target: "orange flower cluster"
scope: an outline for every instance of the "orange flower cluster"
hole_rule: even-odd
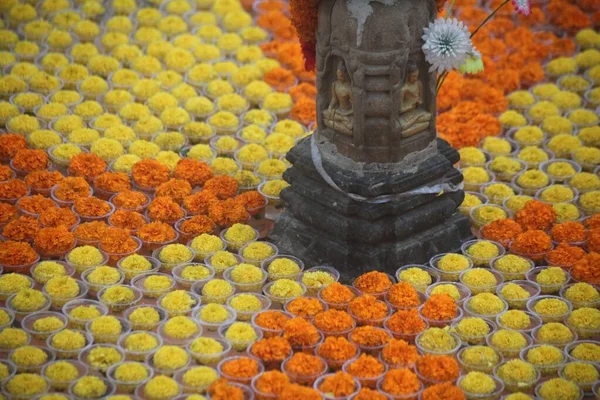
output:
[[[5,182],[0,182],[0,199],[13,200],[29,195],[29,189],[26,183],[18,179],[12,179]]]
[[[586,237],[586,230],[583,224],[578,222],[568,221],[553,226],[550,233],[552,240],[559,242],[573,243],[578,242],[583,242]]]
[[[419,374],[426,379],[439,382],[446,381],[452,382],[459,378],[460,373],[460,369],[457,361],[452,357],[444,355],[438,355],[426,354],[416,362],[416,369]]]
[[[538,230],[530,230],[517,235],[511,245],[511,250],[515,251],[521,254],[530,255],[537,255],[547,253],[552,247],[552,242],[549,236],[544,231]]]
[[[279,396],[279,400],[296,400],[300,399],[307,400],[321,400],[321,396],[316,390],[297,384],[288,384]]]
[[[34,149],[22,149],[17,152],[12,160],[13,167],[19,170],[27,172],[31,172],[39,170],[45,170],[49,168],[50,164],[50,160],[47,154],[44,150]]]
[[[158,161],[151,159],[145,159],[138,162],[132,167],[132,176],[135,183],[141,187],[146,188],[156,188],[161,184],[168,181],[170,176],[170,171],[168,167]]]
[[[359,276],[354,282],[354,286],[359,290],[364,293],[375,295],[381,294],[388,291],[391,287],[393,283],[388,275],[382,272],[376,271],[371,271],[366,273]]]
[[[347,365],[346,371],[351,375],[358,378],[374,378],[382,375],[385,370],[385,366],[376,358],[372,356],[365,353],[362,353],[357,359]]]
[[[278,337],[265,338],[255,342],[250,349],[250,354],[258,358],[264,362],[280,362],[284,360],[292,353],[292,349],[288,341],[284,338]]]
[[[566,243],[562,243],[554,249],[548,252],[546,259],[549,263],[551,265],[566,267],[569,267],[582,258],[587,254],[582,248],[574,246],[570,246]]]
[[[155,221],[168,222],[173,222],[178,220],[184,217],[185,213],[183,209],[174,201],[169,197],[163,196],[161,197],[155,197],[152,201],[148,207],[147,213],[148,217]]]
[[[72,202],[79,198],[82,198],[91,196],[92,192],[91,188],[84,178],[78,177],[66,177],[58,182],[56,190],[54,190],[54,194],[58,199],[63,201]]]
[[[245,397],[244,392],[240,387],[232,385],[225,379],[221,378],[214,382],[209,386],[208,391],[211,399],[218,400],[244,400]]]
[[[589,229],[593,229],[600,228],[600,214],[594,214],[584,221],[585,226]]]
[[[125,210],[117,210],[109,217],[108,221],[111,225],[118,228],[132,231],[136,231],[141,227],[146,224],[146,220],[143,215],[133,211]]]
[[[6,239],[16,241],[23,241],[32,242],[35,237],[41,228],[36,218],[29,216],[22,216],[9,222],[2,230],[2,234]]]
[[[289,302],[286,307],[286,310],[290,313],[296,316],[306,318],[311,318],[324,310],[324,306],[318,299],[310,297],[297,297]]]
[[[131,183],[128,175],[124,173],[120,172],[104,172],[96,177],[94,180],[94,184],[96,188],[106,192],[112,193],[116,193],[129,190],[131,189]]]
[[[81,216],[86,217],[104,217],[109,214],[112,210],[111,204],[109,202],[90,196],[91,197],[79,198],[74,201],[73,209]]]
[[[386,321],[386,325],[390,330],[396,334],[413,335],[421,332],[428,327],[419,314],[417,309],[410,309],[408,310],[399,310],[395,313]]]
[[[270,70],[264,75],[263,80],[277,91],[284,91],[292,87],[296,83],[296,79],[293,73],[287,69],[279,67],[277,67]]]
[[[368,325],[367,326],[357,327],[350,333],[349,338],[354,342],[361,346],[368,347],[376,347],[383,346],[388,343],[391,338],[390,334],[385,330],[380,328],[376,328]]]
[[[399,282],[391,287],[388,293],[387,297],[387,301],[392,305],[397,307],[406,308],[412,308],[420,306],[420,299],[418,293],[410,283],[406,282]]]
[[[389,364],[400,367],[412,368],[421,357],[416,347],[403,340],[395,339],[391,339],[382,351],[382,360]]]
[[[210,179],[204,184],[203,190],[211,193],[221,200],[233,198],[236,194],[238,190],[238,184],[236,180],[232,177],[223,175],[225,176],[217,176]]]
[[[213,171],[206,163],[189,158],[182,158],[177,164],[172,175],[177,179],[186,180],[192,187],[204,185],[207,181],[213,177]]]
[[[5,181],[10,179],[14,177],[14,175],[15,175],[13,171],[9,166],[5,165],[0,165],[0,181]]]
[[[290,116],[302,123],[308,125],[311,123],[316,122],[316,102],[313,98],[303,97],[296,101],[290,113]]]
[[[438,115],[436,119],[438,135],[449,142],[451,146],[458,148],[469,146],[476,146],[483,137],[492,136],[498,136],[501,132],[501,125],[499,120],[491,115],[483,113],[483,108],[477,103],[465,101],[459,103],[451,110]],[[447,90],[444,83],[442,90]]]
[[[324,371],[325,367],[324,363],[322,359],[316,356],[302,352],[298,352],[293,354],[286,364],[286,370],[295,374],[305,376],[310,375],[314,375]]]
[[[6,223],[16,216],[18,212],[18,210],[14,205],[7,203],[0,203],[0,223]]]
[[[0,243],[0,264],[7,266],[20,266],[33,263],[39,258],[39,256],[29,243],[10,240]]]
[[[355,297],[355,293],[347,286],[343,285],[338,282],[333,282],[325,288],[320,292],[322,299],[329,303],[338,304],[346,304],[350,302]]]
[[[575,263],[571,270],[572,277],[579,281],[580,281],[595,285],[600,284],[600,253],[594,252],[590,252]]]
[[[462,390],[456,386],[448,382],[443,383],[434,385],[428,387],[422,392],[421,397],[422,400],[466,400],[466,396]]]
[[[49,208],[41,213],[39,219],[40,223],[45,227],[54,227],[63,226],[69,229],[76,225],[80,220],[74,212],[67,208],[61,208],[53,207]]]
[[[453,298],[446,294],[435,294],[430,296],[424,304],[421,312],[424,317],[431,320],[440,321],[446,321],[455,318],[458,314],[458,308]]]
[[[218,203],[218,199],[212,192],[206,191],[201,191],[188,196],[183,199],[183,205],[186,210],[191,214],[196,215],[207,215],[209,208],[212,204]]]
[[[106,233],[108,226],[105,222],[101,221],[94,221],[80,224],[75,228],[74,233],[77,239],[87,242],[99,242],[103,238]]]
[[[280,311],[274,310],[270,310],[264,311],[258,313],[254,319],[254,322],[260,327],[265,329],[282,331],[286,322],[290,320],[289,316],[285,314]],[[267,335],[264,336],[267,337]]]
[[[249,191],[240,194],[234,198],[239,203],[244,206],[244,207],[250,215],[256,215],[267,203],[266,199],[257,191]]]
[[[325,378],[319,387],[320,391],[336,397],[348,397],[356,391],[356,385],[355,381],[352,376],[346,373],[342,372],[337,372],[336,374],[328,376]]]
[[[17,153],[19,151],[23,149],[27,149],[27,143],[25,137],[21,135],[8,133],[0,135],[0,158],[6,159],[10,159],[14,157]]]
[[[516,222],[520,224],[525,230],[548,230],[556,220],[556,213],[551,205],[535,200],[531,201],[528,201],[524,207],[516,213]]]
[[[137,210],[143,207],[148,203],[148,199],[146,195],[140,192],[130,190],[126,190],[119,193],[113,197],[111,201],[116,208],[126,209],[131,210]]]
[[[263,393],[276,395],[280,395],[286,389],[290,382],[289,377],[285,374],[276,370],[264,372],[257,380],[255,385],[257,390]]]
[[[587,236],[587,244],[590,251],[599,252],[600,250],[600,230],[599,228],[595,228],[588,231]]]
[[[109,227],[106,231],[100,242],[100,248],[106,252],[118,255],[131,253],[138,248],[138,244],[130,235],[128,231],[112,227]]]
[[[354,327],[355,323],[351,316],[345,311],[331,309],[317,314],[314,319],[313,324],[320,330],[332,334],[346,332]]]
[[[292,97],[294,101],[298,101],[303,98],[316,99],[317,94],[317,90],[314,84],[306,82],[303,82],[291,88],[288,92]]]
[[[296,318],[292,318],[285,322],[283,329],[283,337],[294,347],[308,346],[316,344],[319,340],[320,336],[315,327],[303,318],[298,317]]]
[[[355,298],[350,302],[349,309],[352,314],[363,321],[369,321],[376,324],[387,316],[389,312],[388,306],[383,302],[378,300],[373,296],[367,294]]]
[[[481,233],[484,239],[498,242],[504,246],[506,246],[519,234],[523,232],[523,229],[521,225],[512,219],[498,219],[488,224],[481,228]]]
[[[382,383],[381,388],[387,393],[398,396],[401,395],[408,395],[413,394],[419,391],[421,387],[421,383],[415,373],[405,367],[400,369],[394,369],[387,372],[384,377]]]
[[[353,399],[354,400],[386,400],[389,398],[388,397],[378,391],[363,387],[357,394]]]
[[[346,361],[354,357],[359,352],[356,346],[348,341],[345,337],[328,336],[321,345],[317,348],[317,354],[327,360],[342,362]]]
[[[64,225],[61,225],[56,227],[49,227],[41,229],[36,236],[34,240],[34,245],[36,249],[40,254],[48,256],[60,256],[64,255],[75,246],[75,235],[67,229]]]
[[[82,152],[72,158],[69,163],[68,171],[70,175],[74,176],[83,177],[91,181],[94,178],[106,171],[107,163],[102,158],[95,154]]]
[[[170,197],[174,201],[180,204],[184,198],[192,193],[192,187],[187,180],[175,179],[173,178],[159,185],[156,191],[156,196],[159,197],[163,196],[166,197]]]
[[[45,190],[50,189],[63,179],[64,179],[63,175],[60,172],[56,171],[41,170],[32,172],[24,178],[25,183],[32,188]]]
[[[45,197],[41,195],[34,195],[26,197],[20,199],[18,203],[18,207],[22,210],[29,213],[38,215],[47,209],[57,207],[57,205],[52,200]]]
[[[244,206],[234,199],[228,199],[216,202],[211,204],[208,209],[208,216],[217,224],[223,227],[231,226],[236,223],[245,223],[249,218],[249,214]]]
[[[210,233],[214,231],[217,225],[209,218],[202,215],[198,215],[184,220],[179,226],[180,231],[186,234],[197,236],[206,233]]]
[[[249,357],[240,357],[235,359],[229,360],[222,364],[222,372],[227,375],[238,378],[251,378],[255,376],[259,373],[259,366],[258,362],[254,359]]]
[[[172,241],[177,237],[177,233],[170,225],[163,222],[155,221],[142,226],[136,233],[137,237],[144,241],[144,242],[161,243]]]

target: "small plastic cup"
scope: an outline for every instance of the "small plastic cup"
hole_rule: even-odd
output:
[[[163,375],[171,377],[179,371],[184,371],[188,369],[190,364],[192,360],[190,355],[186,352],[187,359],[185,364],[174,369],[169,368],[167,369],[161,368],[155,364],[154,356],[156,355],[156,352],[148,355],[146,358],[145,364],[151,368],[159,375]]]
[[[494,377],[500,380],[504,385],[506,391],[513,393],[518,392],[529,393],[533,393],[534,388],[535,384],[539,381],[540,377],[539,371],[535,368],[535,374],[533,378],[529,380],[522,380],[516,381],[503,379],[499,373],[499,369],[509,360],[507,360],[494,367],[493,372]]]
[[[220,304],[226,304],[227,299],[235,293],[235,287],[231,286],[231,292],[220,295],[208,295],[203,293],[203,289],[207,282],[196,282],[192,287],[191,292],[201,297],[202,303],[207,304],[213,303]]]
[[[541,387],[543,386],[545,382],[539,382],[535,388],[535,398],[538,399],[544,399],[540,392]],[[584,398],[584,394],[582,390],[578,385],[577,387],[579,391],[579,396],[577,400],[581,400]]]
[[[264,285],[262,290],[264,295],[268,297],[275,306],[282,307],[287,301],[297,297],[304,296],[306,292],[306,288],[303,283],[297,282],[301,287],[302,291],[296,295],[288,297],[282,297],[271,294],[270,291],[271,287],[277,282],[272,281]]]
[[[46,354],[46,360],[44,363],[36,365],[19,365],[13,360],[13,356],[18,349],[18,347],[10,351],[8,355],[7,360],[11,360],[12,364],[16,367],[16,374],[29,373],[39,374],[45,365],[51,363],[55,360],[55,355],[54,351],[41,347],[37,347],[41,350]]]
[[[541,318],[544,323],[555,322],[561,322],[565,320],[570,314],[572,310],[572,306],[570,302],[557,296],[552,296],[544,295],[533,298],[528,301],[526,305],[527,310],[535,314]],[[545,299],[553,299],[561,301],[565,303],[567,307],[567,311],[564,313],[559,315],[549,314],[544,314],[539,312],[535,310],[536,304]]]
[[[92,400],[98,398],[96,397],[88,397],[78,396],[75,392],[74,388],[77,383],[77,380],[69,385],[68,393],[76,400]],[[104,383],[106,385],[107,389],[104,395],[104,396],[108,397],[115,393],[116,389],[115,385],[110,381],[108,379],[100,378]]]
[[[141,240],[135,237],[131,239],[133,239],[137,244],[136,248],[131,251],[124,253],[114,253],[106,251],[102,249],[102,244],[99,245],[99,249],[105,253],[108,257],[108,262],[107,260],[108,265],[112,266],[116,266],[119,261],[124,258],[128,256],[133,254],[137,254],[140,250],[142,246]]]
[[[121,332],[117,334],[96,334],[93,332],[92,325],[94,321],[89,321],[86,325],[86,330],[92,337],[95,344],[117,344],[118,340],[121,335],[126,334],[131,331],[131,325],[128,321],[120,317],[115,318],[118,320],[121,326]]]
[[[465,395],[467,400],[495,400],[500,398],[501,394],[504,390],[504,383],[500,379],[495,377],[491,377],[495,383],[495,387],[493,392],[484,394],[469,392],[463,389],[460,385],[461,381],[466,377],[461,375],[457,382],[457,386],[461,388],[461,389]]]
[[[485,341],[487,334],[492,333],[496,331],[497,327],[496,323],[489,320],[484,319],[483,321],[488,325],[489,329],[487,333],[480,335],[470,335],[460,332],[458,328],[460,322],[457,322],[452,325],[451,330],[453,332],[460,338],[461,342],[467,346],[470,345],[485,345]]]
[[[380,300],[377,300],[386,305],[387,311],[386,315],[380,318],[367,318],[362,316],[356,315],[351,306],[349,307],[348,312],[352,318],[356,321],[357,325],[361,326],[368,325],[376,327],[381,327],[386,319],[391,315],[393,311],[390,306],[386,303]]]
[[[328,301],[323,298],[323,292],[324,288],[317,293],[317,297],[324,303],[326,304],[329,309],[333,309],[337,310],[346,311],[351,301],[351,300],[342,303],[332,302]],[[360,296],[360,292],[355,288],[351,286],[345,285],[346,287],[354,293],[354,297],[353,298]]]
[[[53,380],[47,375],[46,371],[48,367],[57,362],[67,362],[76,368],[78,372],[78,376],[76,379],[87,375],[89,370],[88,366],[83,363],[79,361],[69,360],[62,360],[51,363],[48,363],[42,368],[41,375],[49,382],[50,390],[63,391],[67,390],[69,386],[74,380],[64,381]]]
[[[223,306],[228,313],[228,317],[224,321],[211,323],[203,320],[201,316],[203,309],[208,305],[204,305],[197,308],[193,313],[193,318],[205,329],[209,332],[216,332],[221,326],[226,325],[230,325],[236,321],[237,315],[236,311],[231,308],[227,306]]]
[[[31,277],[35,280],[36,283],[43,286],[49,280],[54,276],[45,276],[40,274],[39,271],[37,274],[36,271],[37,267],[39,266],[41,262],[38,262],[31,267],[30,272]],[[65,270],[65,276],[71,276],[71,277],[75,274],[75,270],[71,267],[64,261],[52,261],[63,266]]]
[[[585,307],[592,308],[600,308],[600,298],[595,300],[587,301],[576,301],[572,299],[569,299],[565,296],[567,291],[576,284],[574,282],[573,284],[563,285],[559,292],[559,296],[566,299],[570,301],[573,307],[573,309],[577,309]]]
[[[468,287],[461,283],[449,282],[439,282],[434,284],[433,284],[428,287],[425,293],[426,298],[429,298],[433,294],[437,287],[444,285],[451,285],[455,287],[458,291],[459,295],[459,299],[455,301],[459,307],[462,307],[466,299],[471,296],[471,292]]]
[[[43,312],[38,312],[31,314],[27,316],[21,321],[21,325],[22,329],[26,331],[33,339],[41,341],[45,341],[49,336],[66,328],[68,323],[67,317],[63,313],[48,311]],[[48,331],[40,331],[34,329],[34,325],[37,320],[52,317],[59,319],[63,323],[61,327],[54,330]]]
[[[499,329],[518,330],[519,332],[531,335],[532,331],[538,327],[542,325],[542,320],[535,314],[530,312],[524,311],[525,314],[529,317],[530,323],[528,326],[521,329],[516,329],[513,327],[507,326],[502,323],[502,317],[506,312],[500,314],[496,316],[495,320],[497,325]]]
[[[473,263],[471,259],[467,256],[462,256],[468,260],[468,266],[464,269],[453,271],[439,269],[438,265],[439,261],[445,256],[454,253],[442,253],[431,258],[429,263],[433,269],[443,282],[459,282],[460,276],[463,272],[468,270],[473,267]]]
[[[363,388],[376,389],[378,380],[383,377],[388,370],[388,366],[385,364],[383,364],[385,370],[379,375],[371,377],[352,376],[357,379]],[[342,367],[342,371],[349,374],[348,370],[349,366],[359,357],[356,357],[344,363]]]
[[[178,287],[185,290],[191,290],[191,288],[195,283],[200,282],[204,284],[209,281],[215,277],[215,272],[213,268],[204,264],[198,263],[184,263],[186,264],[181,264],[173,268],[172,273],[173,277],[177,283]],[[192,279],[187,279],[182,276],[182,272],[188,268],[200,268],[208,270],[208,276],[202,279],[190,280]]]
[[[160,267],[160,262],[152,257],[147,256],[143,256],[151,265],[150,269],[146,270],[134,270],[128,269],[123,267],[123,262],[124,258],[123,258],[117,262],[117,269],[123,272],[125,278],[124,281],[129,282],[139,275],[145,274],[149,274],[157,272]]]
[[[268,297],[261,294],[253,293],[251,294],[261,302],[261,308],[258,310],[243,310],[235,309],[232,305],[233,299],[239,296],[243,295],[247,295],[247,293],[237,293],[227,299],[226,305],[230,307],[236,311],[238,321],[249,321],[253,320],[254,316],[262,311],[269,310],[271,306],[272,302]]]
[[[560,378],[562,378],[566,380],[570,380],[577,384],[584,393],[584,395],[595,395],[594,388],[597,381],[577,381],[568,376],[565,372],[565,370],[569,363],[567,362],[561,366],[558,373]],[[592,363],[584,363],[596,369],[597,372],[600,372],[600,367]]]
[[[480,240],[472,240],[464,243],[461,247],[461,252],[465,255],[471,260],[474,267],[490,267],[491,262],[496,258],[504,255],[505,251],[504,247],[500,244],[496,242],[488,240],[482,240],[496,246],[498,250],[498,254],[491,257],[478,257],[470,254],[469,249],[474,245],[480,242]]]
[[[92,373],[104,375],[111,366],[119,363],[125,361],[125,353],[121,347],[109,344],[95,344],[90,346],[80,353],[78,357],[78,361],[86,366]],[[110,350],[118,355],[118,360],[108,359],[101,357],[96,358],[94,353],[99,350]]]
[[[154,354],[163,344],[163,339],[157,333],[153,332],[144,331],[143,333],[153,336],[157,344],[154,348],[146,350],[139,351],[133,350],[128,349],[126,343],[129,336],[134,334],[141,333],[140,331],[132,331],[125,335],[122,335],[118,342],[118,346],[124,354],[124,359],[141,362],[145,362],[147,358],[150,354]]]
[[[532,339],[527,335],[517,331],[525,340],[526,343],[525,346],[518,348],[501,348],[494,345],[492,340],[493,336],[496,332],[489,334],[486,338],[486,344],[500,354],[506,359],[518,358],[521,350],[522,350],[532,344]]]
[[[195,352],[191,343],[186,346],[186,349],[193,359],[200,365],[215,366],[229,354],[232,348],[231,344],[226,340],[218,338],[213,339],[222,345],[223,350],[221,352],[208,354],[204,353]]]
[[[457,308],[457,314],[454,318],[447,320],[436,320],[428,318],[424,316],[422,311],[424,306],[420,306],[418,310],[419,314],[423,320],[427,323],[429,327],[446,328],[444,327],[450,326],[454,323],[461,320],[464,313],[461,308]],[[466,305],[465,308],[466,310]]]
[[[349,341],[355,345],[360,350],[361,354],[364,353],[375,357],[379,356],[380,353],[387,343],[387,341],[384,343],[378,345],[372,346],[361,344],[357,342],[353,339],[352,332],[348,336]],[[387,329],[381,328],[374,328],[382,332],[388,336],[388,341],[392,339],[392,335]]]
[[[230,253],[236,259],[236,263],[232,265],[224,267],[222,267],[211,262],[211,260],[215,253],[212,254],[207,256],[204,260],[204,264],[212,268],[215,272],[215,277],[218,278],[222,278],[223,274],[226,269],[239,264],[243,262],[243,258],[239,255]]]
[[[493,320],[497,314],[498,314],[505,312],[508,308],[508,303],[500,298],[499,298],[502,302],[503,303],[503,307],[502,309],[497,311],[490,314],[482,314],[472,309],[470,305],[470,300],[474,297],[472,297],[466,301],[464,305],[465,314],[468,316],[477,317],[484,319]]]
[[[591,340],[573,340],[564,347],[564,350],[568,361],[585,362],[595,362],[591,356],[590,359],[585,359],[579,358],[572,354],[573,350],[580,345],[589,346],[591,347],[598,344],[597,341]],[[583,353],[587,355],[589,353]]]
[[[539,326],[533,329],[531,333],[532,338],[534,343],[539,344],[545,344],[560,348],[561,349],[566,348],[567,345],[578,340],[578,335],[571,327],[567,325],[567,327],[571,333],[571,337],[563,341],[555,340],[550,340],[547,338],[540,338],[540,329],[544,326]]]
[[[542,346],[548,346],[546,345],[531,345],[524,349],[520,353],[520,358],[525,361],[531,363],[539,371],[542,378],[545,379],[549,377],[557,377],[559,369],[563,366],[567,358],[563,351],[561,349],[560,352],[562,357],[560,361],[556,363],[551,364],[547,364],[541,365],[528,360],[528,356],[529,352]]]
[[[304,269],[304,263],[299,259],[295,257],[286,255],[277,255],[266,260],[262,264],[262,269],[267,272],[269,281],[274,281],[280,279],[287,279],[296,280],[300,275]],[[290,274],[279,274],[271,270],[270,267],[273,262],[280,259],[286,259],[291,261],[297,264],[299,268],[297,272]]]
[[[503,283],[504,281],[502,274],[494,270],[487,269],[481,268],[474,268],[461,273],[459,278],[460,282],[464,285],[471,291],[472,295],[476,295],[482,293],[495,293],[497,286]],[[476,270],[480,270],[489,272],[494,276],[495,280],[495,284],[485,285],[476,285],[468,283],[468,275],[476,271]]]
[[[81,275],[81,279],[88,285],[89,293],[91,296],[95,296],[99,291],[103,289],[114,285],[118,285],[123,283],[125,277],[123,271],[117,270],[120,276],[118,280],[110,284],[106,285],[91,283],[89,280],[89,275],[98,267],[94,267],[84,271]]]
[[[507,218],[510,217],[510,211],[499,205],[493,204],[481,204],[470,209],[469,216],[474,228],[478,230],[492,221],[482,219],[477,215],[478,210],[484,207],[489,208],[495,208],[500,210],[505,213]]]
[[[51,295],[47,290],[47,284],[42,288],[42,292],[49,296],[52,304],[51,307],[52,310],[60,310],[67,303],[71,301],[85,298],[88,292],[88,288],[86,283],[79,280],[75,280],[79,287],[79,292],[77,296],[67,298],[57,297]]]
[[[232,349],[238,352],[242,352],[246,350],[250,346],[257,341],[263,338],[263,334],[261,330],[254,326],[252,326],[256,334],[255,338],[251,340],[237,340],[231,339],[227,337],[227,331],[232,324],[226,324],[228,325],[223,325],[218,328],[218,336],[224,340],[230,343]]]
[[[76,349],[59,349],[53,346],[52,343],[54,336],[60,332],[55,333],[51,335],[47,338],[46,345],[47,348],[55,352],[57,359],[77,359],[78,355],[92,345],[93,339],[91,335],[86,332],[78,330],[74,330],[80,333],[85,339],[85,344],[82,348]]]
[[[156,249],[152,253],[152,257],[159,261],[161,265],[160,269],[162,272],[169,273],[177,266],[183,264],[187,264],[192,263],[195,257],[195,251],[190,247],[186,246],[190,253],[190,257],[184,260],[179,261],[172,263],[166,262],[161,260],[160,256],[161,252],[168,245],[162,246]]]
[[[106,375],[109,381],[115,386],[117,391],[122,393],[126,393],[130,394],[135,392],[135,390],[138,386],[142,385],[146,382],[153,377],[154,373],[153,369],[146,364],[137,363],[142,365],[146,370],[148,374],[146,378],[141,380],[135,381],[124,381],[120,380],[115,377],[115,370],[121,366],[126,366],[127,364],[131,364],[134,362],[124,362],[126,363],[121,363],[111,366],[107,371]]]
[[[416,336],[415,343],[417,348],[421,354],[444,355],[454,357],[462,345],[462,341],[458,335],[453,333],[448,333],[453,337],[455,341],[455,345],[451,349],[445,350],[438,350],[428,349],[423,346],[420,342],[420,340],[424,332],[423,332]]]
[[[317,356],[321,363],[321,367],[319,371],[315,373],[309,374],[305,374],[291,371],[288,366],[289,361],[291,360],[293,356],[283,361],[281,369],[288,376],[292,382],[303,385],[308,386],[312,386],[318,378],[326,373],[328,367],[326,362],[321,357]]]
[[[259,232],[255,229],[255,234],[253,238],[247,241],[242,241],[238,242],[229,240],[226,238],[227,232],[229,228],[222,230],[219,236],[226,245],[227,249],[232,252],[237,252],[245,245],[249,243],[257,240],[259,236]]]
[[[162,273],[155,273],[142,274],[137,276],[131,280],[131,286],[135,287],[142,293],[145,298],[151,299],[155,299],[160,297],[174,290],[175,290],[176,281],[172,276]],[[167,287],[153,290],[153,289],[146,288],[145,284],[147,279],[153,277],[160,277],[168,279],[170,281],[170,285]]]
[[[389,331],[395,339],[403,340],[411,344],[414,344],[417,336],[429,328],[429,323],[424,320],[425,326],[422,331],[416,332],[411,332],[409,333],[401,331],[394,330],[393,328],[389,326],[389,322],[390,318],[388,317],[384,322],[383,327]]]
[[[464,354],[468,347],[463,347],[458,351],[456,358],[460,365],[462,372],[466,373],[474,371],[486,373],[491,375],[495,367],[503,362],[503,356],[494,350],[498,358],[498,362],[494,364],[490,364],[489,361],[485,360],[482,358],[480,363],[476,363],[470,362],[464,359]]]
[[[33,311],[23,311],[19,310],[14,306],[13,302],[17,294],[13,294],[6,300],[5,305],[13,314],[16,321],[21,322],[26,316],[44,312],[50,308],[51,304],[50,297],[46,294],[44,294],[45,300],[44,304],[37,310]]]
[[[529,299],[536,297],[540,294],[541,290],[540,286],[537,283],[523,280],[517,280],[519,281],[506,282],[502,284],[497,288],[496,292],[498,297],[505,301],[511,309],[517,309],[522,310],[526,309],[526,304]],[[529,297],[521,299],[508,298],[503,294],[503,290],[508,284],[513,284],[517,285],[529,293]]]
[[[68,319],[68,324],[70,328],[75,329],[81,330],[85,330],[86,325],[89,320],[77,318],[71,315],[71,311],[78,307],[84,307],[88,308],[93,307],[98,311],[98,316],[104,316],[108,314],[108,307],[98,301],[85,299],[82,298],[69,301],[62,308],[62,312]]]
[[[300,274],[299,280],[304,283],[307,288],[307,295],[315,297],[321,289],[327,286],[327,285],[317,281],[315,285],[308,284],[304,279],[307,273],[324,273],[329,274],[332,278],[334,282],[338,282],[340,278],[340,273],[334,268],[330,266],[318,266],[311,268],[304,271]]]
[[[195,304],[186,310],[170,310],[163,305],[163,299],[171,293],[166,293],[157,299],[156,303],[162,310],[166,312],[169,317],[184,315],[191,315],[195,309],[199,307],[202,302],[201,297],[193,291],[187,292],[192,298],[194,300]]]
[[[503,271],[497,268],[498,261],[503,257],[501,256],[492,260],[491,265],[491,270],[497,272],[501,274],[504,282],[510,281],[514,281],[525,280],[527,272],[528,272],[536,266],[531,260],[527,259],[522,259],[529,264],[529,271],[521,272],[513,272]]]
[[[251,242],[246,244],[239,249],[238,254],[244,259],[244,263],[248,263],[257,267],[261,267],[265,260],[270,259],[278,255],[278,250],[277,246],[267,242],[259,242],[271,247],[272,251],[273,251],[271,255],[265,259],[253,259],[244,255],[245,250],[254,242]]]
[[[115,314],[120,314],[128,308],[137,305],[141,301],[142,297],[142,293],[136,288],[132,286],[120,285],[125,286],[132,290],[134,294],[133,300],[128,300],[113,302],[108,301],[104,299],[104,294],[109,288],[102,289],[98,294],[98,298],[103,304],[107,306],[110,311]]]
[[[123,312],[123,318],[128,321],[131,325],[131,329],[138,331],[152,331],[156,330],[159,325],[163,322],[167,320],[168,316],[166,312],[161,308],[157,306],[149,304],[142,304],[137,306],[131,307]],[[157,312],[159,316],[159,322],[150,322],[146,323],[140,322],[136,322],[131,320],[131,316],[136,310],[141,309],[150,308]]]
[[[248,356],[235,356],[226,358],[219,362],[217,366],[217,370],[220,376],[226,379],[227,381],[237,383],[248,386],[251,382],[254,377],[264,372],[264,367],[260,361],[254,357]],[[249,377],[245,377],[233,376],[229,375],[223,371],[224,365],[229,362],[236,361],[242,359],[248,359],[255,360],[258,366],[258,372],[256,375]]]
[[[262,288],[268,277],[267,273],[263,270],[261,270],[262,274],[262,278],[258,281],[249,283],[242,283],[236,282],[233,278],[232,273],[235,267],[230,267],[223,272],[223,278],[230,283],[235,287],[237,293],[245,293],[249,292],[254,293],[260,293]]]
[[[569,272],[563,269],[565,275],[565,279],[563,282],[554,284],[540,284],[537,280],[538,275],[543,271],[553,267],[544,266],[538,267],[531,270],[526,274],[526,279],[531,282],[534,282],[539,285],[542,295],[554,295],[558,293],[563,286],[569,282],[571,278]]]
[[[354,391],[349,395],[339,396],[335,396],[330,393],[322,391],[320,388],[324,380],[328,378],[333,376],[334,374],[330,373],[317,378],[313,386],[313,388],[319,392],[324,399],[333,400],[344,400],[353,395],[359,392],[361,388],[360,382],[353,376],[354,384]],[[377,387],[380,393],[385,393],[388,398],[399,399],[403,397],[395,397],[381,390],[378,382]],[[412,399],[416,400],[418,395],[415,395]],[[405,397],[407,400],[412,397]]]

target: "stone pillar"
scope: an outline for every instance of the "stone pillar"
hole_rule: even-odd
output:
[[[435,73],[430,73],[421,48],[423,29],[436,15],[436,0],[321,0],[319,4],[316,54],[317,68],[317,129],[312,137],[304,140],[288,153],[288,160],[294,165],[283,176],[292,185],[281,193],[287,209],[280,217],[271,236],[281,250],[300,257],[309,265],[332,264],[349,277],[374,269],[392,272],[404,264],[426,262],[434,254],[458,249],[462,240],[470,236],[469,220],[455,212],[464,197],[462,190],[452,190],[463,178],[453,166],[459,159],[458,153],[442,140],[436,138],[435,117]],[[445,188],[444,192],[430,188]]]

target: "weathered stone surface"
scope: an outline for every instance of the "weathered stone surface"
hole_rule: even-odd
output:
[[[457,213],[442,224],[431,227],[402,241],[372,244],[364,244],[342,240],[336,235],[331,235],[304,223],[295,218],[290,211],[285,211],[279,218],[274,229],[270,235],[270,239],[277,244],[281,254],[292,254],[303,260],[309,266],[329,264],[334,266],[341,271],[343,280],[347,283],[353,278],[365,272],[376,270],[384,271],[393,275],[398,268],[405,265],[415,263],[426,263],[436,254],[459,250],[462,241],[466,240],[471,236],[469,219]]]

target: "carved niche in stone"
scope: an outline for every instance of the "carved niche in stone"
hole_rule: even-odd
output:
[[[437,14],[435,0],[319,0],[316,54],[317,68],[317,124],[316,137],[319,143],[333,143],[338,153],[359,162],[393,163],[401,161],[409,154],[426,148],[436,137],[435,120],[435,73],[430,73],[421,48],[423,43],[421,38],[423,29]]]

